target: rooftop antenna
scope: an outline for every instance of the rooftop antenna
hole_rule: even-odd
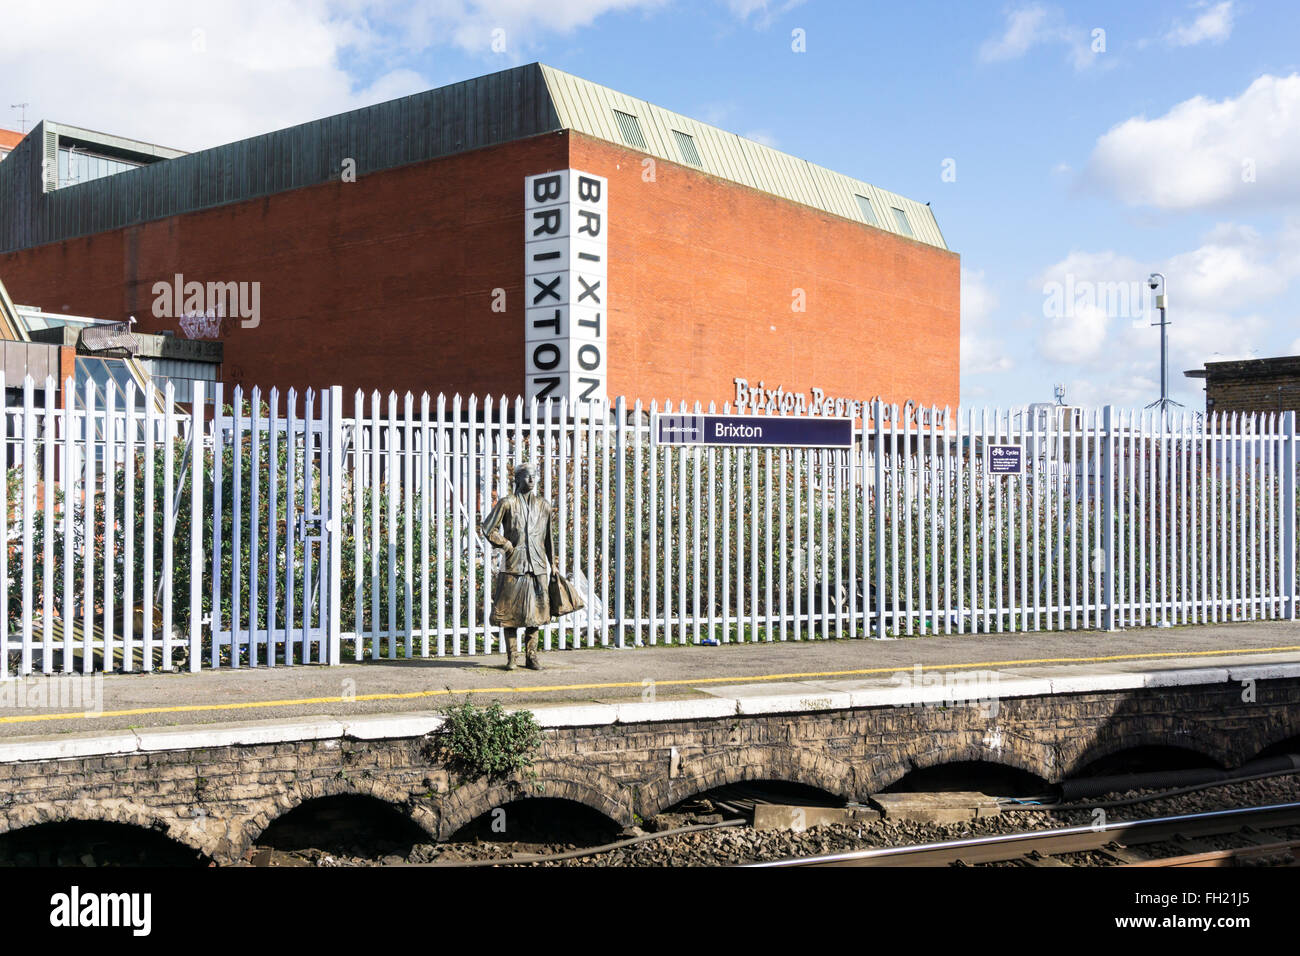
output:
[[[26,108],[31,104],[27,102],[16,104],[11,104],[11,109],[20,110],[20,130],[25,137],[27,131],[26,127],[25,112]]]
[[[1057,406],[1063,406],[1065,403],[1066,387],[1064,383],[1054,384],[1054,395]]]

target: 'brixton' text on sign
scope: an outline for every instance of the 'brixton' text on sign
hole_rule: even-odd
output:
[[[607,379],[607,179],[570,169],[525,177],[525,297],[526,399],[568,399],[572,402],[605,400]]]
[[[853,444],[853,420],[847,419],[796,417],[676,414],[658,416],[654,437],[656,443],[666,445],[770,446],[821,448],[851,448]]]

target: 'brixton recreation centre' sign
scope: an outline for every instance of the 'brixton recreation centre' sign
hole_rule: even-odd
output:
[[[853,444],[853,421],[848,419],[735,415],[676,414],[657,416],[654,433],[655,443],[663,445],[756,446],[772,446],[818,448],[851,448]]]

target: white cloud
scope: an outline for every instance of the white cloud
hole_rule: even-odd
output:
[[[1047,25],[1048,11],[1040,5],[1032,5],[1008,12],[1004,32],[1000,37],[988,39],[980,47],[980,59],[986,62],[994,62],[1018,58],[1028,51],[1031,47],[1049,39],[1052,31]]]
[[[1113,320],[1134,321],[1147,314],[1147,297],[1144,281],[1150,270],[1135,260],[1112,251],[1088,252],[1076,250],[1031,279],[1030,286],[1042,296],[1037,343],[1040,354],[1051,361],[1081,363],[1109,359],[1102,350]]]
[[[960,364],[963,375],[1003,372],[1012,368],[1014,364],[1007,350],[1007,343],[994,333],[990,320],[999,300],[985,281],[984,272],[961,268],[961,315]]]
[[[1159,390],[1159,329],[1153,325],[1144,278],[1152,271],[1165,273],[1169,286],[1170,393],[1192,401],[1197,388],[1181,374],[1209,362],[1300,352],[1300,340],[1289,342],[1294,334],[1293,310],[1286,298],[1294,280],[1300,277],[1300,219],[1291,219],[1276,235],[1266,236],[1249,227],[1226,223],[1209,230],[1196,248],[1158,260],[1140,261],[1111,250],[1095,252],[1074,251],[1030,280],[1035,292],[1050,286],[1071,290],[1064,309],[1044,294],[1045,315],[1037,320],[1036,349],[1040,358],[1076,375],[1069,401],[1081,404],[1104,402],[1131,404],[1139,397],[1149,402]],[[1110,291],[1123,293],[1117,300]]]
[[[1093,405],[1110,403],[1125,406],[1143,405],[1159,397],[1160,329],[1146,321],[1110,321],[1108,335],[1088,346],[1088,358],[1052,355],[1040,348],[1044,358],[1056,362],[1071,385],[1067,399],[1073,404]],[[1188,403],[1201,386],[1183,375],[1184,371],[1199,368],[1208,362],[1258,357],[1275,352],[1268,347],[1269,322],[1258,314],[1234,315],[1228,313],[1179,308],[1170,310],[1169,343],[1169,384],[1171,396]]]
[[[1181,376],[1182,371],[1202,366],[1205,362],[1257,357],[1269,352],[1268,341],[1269,322],[1257,313],[1242,314],[1194,309],[1173,310],[1171,302],[1169,334],[1171,376]],[[1134,327],[1130,339],[1135,343],[1146,343],[1145,347],[1151,350],[1153,365],[1158,360],[1154,343],[1158,342],[1158,327]]]
[[[1043,329],[1038,342],[1039,351],[1045,359],[1062,364],[1084,364],[1092,362],[1102,355],[1102,349],[1105,344],[1110,318],[1106,311],[1097,305],[1087,305],[1072,309],[1066,314],[1048,319],[1048,326]]]
[[[1165,42],[1171,46],[1182,47],[1197,45],[1203,42],[1223,43],[1232,32],[1234,17],[1233,0],[1225,0],[1211,6],[1204,2],[1194,5],[1193,9],[1204,10],[1189,25],[1178,21],[1164,37]]]
[[[1073,26],[1066,22],[1064,15],[1058,8],[1035,3],[1009,9],[1002,33],[986,40],[981,45],[978,54],[980,61],[988,63],[1017,59],[1036,46],[1049,45],[1063,45],[1067,47],[1070,59],[1076,70],[1086,69],[1098,62],[1091,46],[1091,32],[1085,28]]]
[[[449,39],[455,45],[470,52],[483,52],[492,49],[493,30],[503,30],[507,52],[519,59],[524,51],[534,47],[548,34],[566,34],[589,25],[606,13],[636,9],[652,9],[665,5],[669,0],[406,0],[398,4],[405,7],[406,34],[408,42],[418,50],[446,45]]]
[[[199,149],[401,96],[437,85],[413,67],[411,58],[433,47],[454,47],[486,57],[485,72],[525,61],[527,52],[549,35],[569,33],[612,11],[659,8],[668,0],[397,0],[378,6],[353,0],[202,0],[185,6],[165,0],[134,0],[107,5],[97,0],[60,0],[55,11],[43,0],[7,0],[0,37],[0,55],[9,102],[29,101],[28,122],[46,118],[184,149]],[[504,29],[505,53],[491,53],[492,30]],[[14,113],[4,125],[18,125]]]
[[[1099,138],[1083,174],[1085,183],[1112,193],[1127,204],[1177,210],[1247,205],[1257,206],[1300,202],[1300,83],[1300,72],[1284,77],[1261,75],[1238,97],[1216,101],[1198,96],[1175,105],[1166,115],[1151,120],[1142,115],[1118,124]]]
[[[694,115],[704,122],[714,126],[725,127],[728,122],[738,111],[738,105],[733,101],[710,101],[695,108]]]
[[[1179,298],[1206,309],[1231,310],[1250,304],[1269,301],[1284,293],[1292,280],[1300,275],[1300,243],[1291,229],[1272,239],[1266,239],[1252,228],[1224,223],[1217,226],[1206,235],[1198,248],[1169,258],[1160,270],[1172,277],[1177,276],[1177,287],[1170,290]]]
[[[1159,379],[1137,376],[1118,381],[1112,380],[1098,381],[1092,378],[1070,377],[1065,378],[1065,400],[1067,404],[1093,408],[1110,404],[1126,409],[1139,408],[1159,395]]]
[[[161,0],[141,0],[130,7],[79,0],[60,2],[58,16],[51,16],[48,4],[20,0],[6,5],[4,30],[0,32],[0,62],[4,62],[8,91],[31,104],[28,121],[45,118],[185,149],[201,148],[365,104],[366,96],[338,64],[339,56],[363,27],[321,1],[295,0],[273,5],[253,0],[230,0],[225,4],[202,3],[187,11]]]
[[[764,28],[769,25],[775,18],[788,11],[803,4],[807,0],[786,0],[782,3],[771,0],[726,0],[726,5],[734,15],[747,22],[750,16],[755,16],[756,25]]]

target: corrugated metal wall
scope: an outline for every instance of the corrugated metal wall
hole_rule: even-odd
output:
[[[877,228],[900,234],[890,207],[904,210],[917,240],[947,249],[931,210],[925,205],[690,118],[540,64],[530,64],[80,184],[43,193],[41,144],[56,125],[40,123],[0,166],[0,253],[330,181],[340,175],[343,158],[354,158],[358,175],[567,128],[626,146],[613,114],[616,109],[636,117],[651,156],[693,166],[682,154],[673,130],[692,137],[706,173],[868,225],[853,195],[868,197],[875,211]]]
[[[40,192],[40,157],[31,145],[43,142],[44,124],[39,124],[0,166],[0,253],[330,181],[340,175],[343,158],[354,158],[358,175],[526,137],[560,128],[538,65],[531,64],[323,119],[46,193]]]
[[[24,246],[20,239],[30,230],[35,206],[42,194],[41,173],[42,146],[44,139],[44,124],[39,122],[0,164],[0,250],[6,251]]]

